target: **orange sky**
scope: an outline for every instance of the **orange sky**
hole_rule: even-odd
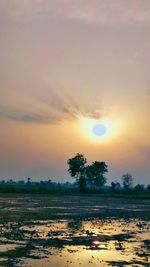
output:
[[[150,81],[149,77],[150,61],[150,39],[149,35],[150,19],[150,2],[145,0],[108,1],[96,0],[92,1],[34,0],[26,1],[12,0],[12,2],[1,0],[0,8],[0,94],[0,178],[7,178],[22,179],[29,176],[35,179],[47,179],[52,178],[58,181],[69,179],[67,172],[67,159],[77,153],[84,153],[89,161],[100,160],[106,161],[110,170],[108,176],[109,180],[119,180],[123,173],[130,172],[135,178],[135,182],[149,183],[150,133],[150,127],[149,123],[150,111],[149,105],[150,99]],[[108,129],[108,135],[103,138],[96,138],[91,134],[92,128],[96,123],[103,123]]]

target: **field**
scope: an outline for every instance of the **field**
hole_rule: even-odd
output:
[[[150,198],[128,197],[116,197],[93,195],[73,195],[63,196],[56,195],[0,194],[0,266],[26,266],[47,267],[49,266],[56,267],[97,266],[103,267],[108,266],[150,266]]]

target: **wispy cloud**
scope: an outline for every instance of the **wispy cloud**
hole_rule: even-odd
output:
[[[81,115],[87,117],[98,119],[103,115],[102,109],[96,109],[95,105],[92,109],[90,107],[82,105],[82,106],[69,96],[65,94],[58,94],[52,91],[43,93],[41,95],[34,95],[26,97],[24,95],[23,98],[19,100],[14,103],[10,101],[6,101],[6,103],[0,103],[0,119],[5,119],[23,122],[26,123],[30,123],[57,124],[65,120],[69,120],[78,119]]]

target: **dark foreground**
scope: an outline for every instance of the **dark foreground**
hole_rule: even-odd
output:
[[[78,266],[87,267],[101,266],[99,267],[112,266],[143,266],[150,267],[150,199],[136,198],[122,198],[93,196],[89,195],[83,196],[56,196],[40,195],[2,194],[0,197],[0,266],[27,266],[46,267],[50,266],[55,267],[74,267]]]
[[[135,218],[150,219],[150,199],[140,198],[134,198],[113,197],[105,196],[101,197],[98,195],[95,196],[91,195],[63,196],[43,195],[13,194],[0,194],[0,223],[16,221],[35,220],[59,219],[86,218],[104,218],[108,217],[123,218]]]

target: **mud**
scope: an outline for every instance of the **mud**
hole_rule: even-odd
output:
[[[135,200],[121,199],[119,203],[118,199],[107,199],[95,197],[82,197],[78,196],[72,197],[66,196],[58,197],[38,196],[14,197],[2,196],[0,199],[1,208],[0,227],[0,266],[21,266],[46,267],[51,266],[56,267],[97,266],[103,267],[108,266],[150,266],[150,231],[149,208],[149,200]],[[36,212],[40,214],[35,216]]]

